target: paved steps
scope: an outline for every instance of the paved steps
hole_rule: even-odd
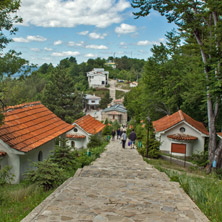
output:
[[[143,161],[142,157],[138,154],[136,150],[128,149],[123,150],[119,141],[111,141],[106,150],[93,164],[77,171],[76,175],[68,180],[23,220],[23,222],[37,221],[40,222],[74,221],[95,222],[163,222],[168,221],[188,222],[195,221],[204,222],[208,220],[180,187],[178,183],[171,182],[168,177]]]

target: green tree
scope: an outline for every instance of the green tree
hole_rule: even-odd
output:
[[[2,49],[6,47],[6,46],[11,40],[8,36],[8,32],[10,35],[15,34],[15,33],[18,29],[15,27],[14,26],[15,23],[21,23],[22,21],[22,19],[16,15],[15,16],[15,12],[19,9],[20,5],[20,0],[3,0],[1,1],[0,2],[0,51],[1,53]],[[3,115],[1,111],[0,111],[0,125],[2,124],[4,116]],[[0,96],[0,110],[2,110],[4,107],[4,105],[2,101],[2,99]],[[4,67],[3,62],[2,64],[2,59],[0,56],[0,66],[1,68]],[[0,70],[0,83],[1,81],[3,76],[2,74],[2,70]],[[2,92],[2,88],[0,91],[0,95]]]
[[[110,102],[111,104],[112,98],[110,96],[109,92],[110,91],[106,92],[105,96],[101,99],[100,104],[100,108],[103,109],[107,108],[107,106]]]
[[[202,63],[204,67],[206,86],[208,122],[209,134],[209,165],[208,172],[211,172],[212,163],[214,159],[218,162],[222,162],[222,140],[217,146],[216,122],[221,100],[222,90],[221,73],[222,35],[222,1],[206,0],[194,0],[190,1],[178,0],[179,1],[169,0],[164,1],[156,0],[150,0],[146,1],[140,0],[132,0],[132,7],[139,8],[139,12],[135,12],[136,18],[143,16],[147,16],[150,13],[151,9],[158,11],[161,15],[166,17],[169,22],[173,22],[178,26],[181,31],[181,34],[190,39],[194,38],[202,59]]]
[[[82,116],[83,105],[82,100],[82,96],[74,87],[74,85],[71,77],[67,72],[66,74],[65,70],[59,67],[55,69],[52,73],[50,77],[50,80],[46,86],[45,90],[44,91],[42,101],[44,105],[45,105],[54,113],[59,117],[65,121],[69,122],[70,123],[74,121],[76,119]]]

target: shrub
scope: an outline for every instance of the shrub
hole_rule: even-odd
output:
[[[98,147],[96,146],[101,146],[103,142],[102,139],[101,135],[95,134],[96,135],[91,135],[90,137],[90,141],[87,146],[89,148]]]
[[[34,162],[33,165],[36,168],[33,170],[29,171],[26,173],[25,174],[26,180],[32,183],[35,183],[44,188],[45,191],[47,191],[61,184],[65,179],[64,175],[64,171],[61,169],[60,169],[58,165],[49,160],[43,160],[45,161],[38,162]]]
[[[103,130],[102,133],[104,135],[111,135],[112,133],[112,126],[108,125],[106,125]]]
[[[10,166],[6,166],[0,170],[0,185],[4,185],[11,182],[13,180],[14,176],[14,175],[10,172],[11,168]]]
[[[77,163],[76,161],[77,153],[76,151],[72,151],[72,148],[66,145],[64,144],[66,143],[61,143],[64,145],[60,146],[56,146],[55,149],[50,157],[52,162],[58,164],[59,167],[66,170],[72,170],[77,168]]]
[[[191,159],[191,161],[201,167],[205,167],[208,163],[209,162],[208,157],[208,152],[206,151],[204,152],[202,152],[198,154],[193,154],[190,159]]]

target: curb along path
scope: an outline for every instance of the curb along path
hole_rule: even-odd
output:
[[[127,149],[123,150],[119,141],[111,141],[106,150],[93,164],[77,171],[74,177],[70,178],[27,216],[22,222],[36,221],[41,222],[75,221],[94,222],[169,222],[177,221],[180,222],[186,222],[197,221],[202,222],[209,221],[205,216],[180,187],[178,183],[171,182],[165,174],[160,172],[145,162],[135,149]]]

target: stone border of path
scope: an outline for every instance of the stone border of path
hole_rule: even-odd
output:
[[[83,168],[78,168],[76,172],[73,177],[71,177],[68,179],[55,190],[44,200],[29,213],[26,217],[21,220],[21,222],[29,222],[34,220],[36,216],[38,216],[41,212],[45,210],[49,203],[53,201],[55,197],[56,197],[64,190],[62,189],[71,182],[73,178],[78,177],[80,175]]]

